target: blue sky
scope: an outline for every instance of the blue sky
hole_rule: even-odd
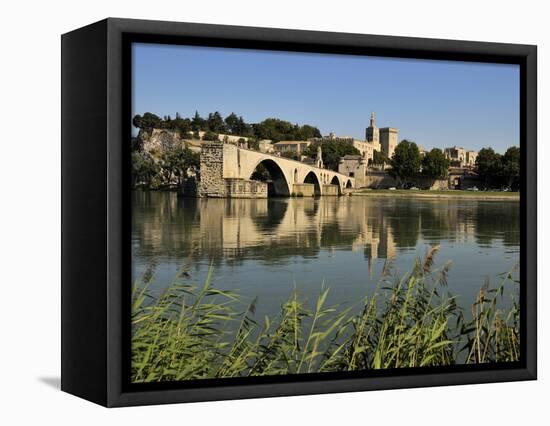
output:
[[[513,145],[519,145],[519,66],[511,65],[419,60],[337,55],[145,44],[134,44],[133,49],[133,114],[152,112],[160,116],[171,115],[193,116],[196,109],[204,117],[210,112],[220,111],[224,117],[234,111],[248,122],[257,122],[269,117],[281,118],[292,122],[317,126],[323,135],[333,131],[338,135],[364,139],[364,129],[368,124],[370,112],[375,111],[377,127],[398,127],[400,140],[409,139],[427,148],[457,145],[476,150],[490,145],[500,152]]]

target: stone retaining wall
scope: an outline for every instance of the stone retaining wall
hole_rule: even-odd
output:
[[[395,179],[386,172],[380,171],[369,171],[365,178],[365,186],[363,187],[374,189],[387,189],[391,187],[398,187],[398,181]],[[449,184],[448,179],[440,179],[436,180],[426,177],[420,176],[410,180],[417,187],[421,189],[441,190],[445,190],[449,188]]]

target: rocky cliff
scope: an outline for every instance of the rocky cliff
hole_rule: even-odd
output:
[[[177,131],[162,129],[157,129],[147,130],[141,129],[137,137],[137,142],[140,148],[154,156],[173,149],[184,143]]]

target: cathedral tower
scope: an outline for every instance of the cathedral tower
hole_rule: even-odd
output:
[[[370,121],[369,127],[366,128],[366,139],[367,141],[372,143],[377,144],[379,143],[379,130],[375,125],[375,123],[374,112],[371,112]]]

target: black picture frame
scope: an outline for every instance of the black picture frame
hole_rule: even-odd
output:
[[[537,160],[537,46],[525,45],[321,32],[109,18],[62,35],[62,382],[62,390],[108,407],[200,401],[451,385],[536,379],[537,323],[537,224],[536,178]],[[206,382],[139,385],[129,383],[130,208],[128,203],[130,170],[130,46],[131,42],[142,42],[359,55],[519,64],[520,70],[521,208],[520,298],[521,312],[521,361],[516,363],[390,370],[355,373],[334,373],[246,379],[227,379]]]

